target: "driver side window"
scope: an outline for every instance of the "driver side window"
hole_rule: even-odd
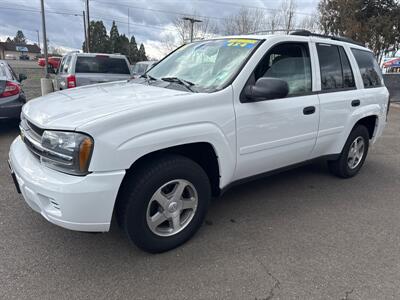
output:
[[[284,80],[288,83],[289,88],[289,92],[288,96],[296,96],[309,93],[312,91],[311,65],[308,43],[284,43],[275,46],[265,55],[254,71],[254,84],[260,77],[276,78]]]

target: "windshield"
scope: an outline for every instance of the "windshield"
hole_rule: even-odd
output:
[[[170,55],[150,70],[147,74],[155,79],[172,78],[178,78],[188,82],[193,83],[193,89],[202,92],[211,92],[221,89],[236,73],[246,59],[255,47],[261,41],[253,39],[222,39],[220,40],[213,40],[197,42],[183,46]]]

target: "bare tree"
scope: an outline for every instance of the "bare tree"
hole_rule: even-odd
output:
[[[282,25],[282,19],[280,14],[275,11],[269,13],[266,24],[266,29],[271,31],[271,33],[274,33],[274,31],[280,29]]]
[[[265,30],[267,22],[264,10],[259,9],[255,9],[247,8],[242,7],[237,14],[231,16],[224,21],[222,25],[223,27],[223,32],[228,35],[240,34],[244,34],[259,31]]]
[[[201,40],[213,35],[217,32],[217,25],[211,21],[207,18],[201,18],[197,17],[195,12],[191,17],[202,20],[203,22],[195,23],[193,29],[193,34],[194,40]],[[177,18],[173,20],[174,27],[175,27],[178,37],[179,43],[182,44],[190,40],[190,31],[191,29],[190,22],[186,21],[181,18]]]
[[[296,27],[296,13],[297,5],[295,1],[296,0],[283,0],[283,1],[280,8],[281,12],[280,11],[281,15],[283,29],[285,29],[287,33],[288,33]]]
[[[180,17],[178,17],[174,19],[173,18],[172,22],[175,32],[164,33],[161,37],[161,41],[165,49],[165,50],[169,52],[186,43],[190,40],[190,33],[191,27],[189,22],[184,20]],[[218,29],[217,24],[211,21],[207,18],[202,18],[196,17],[196,13],[190,16],[196,19],[200,19],[203,21],[194,24],[193,29],[193,34],[194,40],[202,40],[213,36],[217,33]]]
[[[311,32],[318,33],[320,28],[320,26],[319,17],[317,13],[314,13],[314,14],[303,17],[302,19],[299,23],[298,27],[301,29],[307,30]]]
[[[161,42],[166,53],[168,53],[172,51],[177,48],[180,44],[179,44],[177,36],[171,32],[169,32],[161,35]]]

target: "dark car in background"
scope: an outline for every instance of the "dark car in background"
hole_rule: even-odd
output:
[[[30,60],[30,57],[29,56],[25,54],[21,54],[19,57],[20,60]]]
[[[22,74],[17,75],[6,61],[0,60],[0,119],[19,119],[22,107],[26,102],[26,98],[23,90],[21,86],[21,82],[26,79],[26,75]]]

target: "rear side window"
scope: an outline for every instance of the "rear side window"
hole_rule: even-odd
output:
[[[317,49],[320,66],[321,78],[321,89],[325,91],[343,89],[351,88],[355,87],[355,83],[354,78],[350,64],[346,54],[343,47],[333,45],[323,44],[317,44]]]
[[[75,69],[75,73],[97,73],[120,74],[130,74],[128,66],[126,60],[122,58],[111,58],[107,56],[86,57],[82,56],[78,56]]]
[[[72,56],[68,56],[64,58],[62,66],[60,67],[61,73],[68,73],[69,67],[71,60]]]
[[[357,62],[362,77],[363,83],[365,88],[370,88],[379,87],[383,86],[383,79],[382,75],[381,70],[372,53],[368,51],[360,50],[356,49],[352,49],[352,52]]]

